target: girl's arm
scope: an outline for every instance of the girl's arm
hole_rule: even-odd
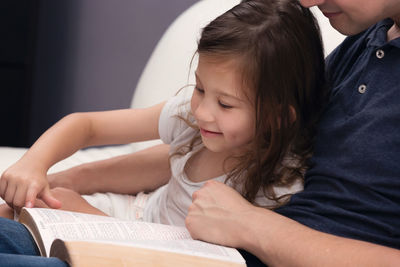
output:
[[[18,162],[13,165],[3,173],[0,182],[0,195],[10,206],[18,208],[25,206],[32,207],[36,198],[41,198],[49,207],[56,208],[60,207],[60,202],[51,196],[46,176],[48,169],[57,162],[71,155],[78,150],[85,147],[97,145],[114,144],[120,144],[138,141],[149,140],[159,138],[158,127],[158,121],[164,102],[155,106],[144,109],[131,109],[100,112],[76,113],[67,116],[58,122],[43,134]]]
[[[57,187],[50,190],[54,197],[56,197],[62,204],[60,209],[68,211],[79,212],[83,213],[90,214],[105,216],[110,216],[88,203],[81,195],[74,191],[66,188]],[[50,207],[38,198],[35,202],[35,207],[40,208],[48,208]]]
[[[171,175],[168,157],[169,146],[162,144],[130,154],[115,157],[108,159],[83,164],[64,171],[52,174],[48,176],[49,183],[51,188],[58,187],[62,187],[71,189],[81,194],[92,194],[98,192],[109,192],[125,194],[135,194],[142,191],[152,191],[167,183]]]
[[[270,266],[352,266],[399,266],[400,260],[400,251],[395,249],[364,242],[323,233],[307,227],[295,221],[269,210],[253,206],[231,188],[215,181],[208,181],[203,188],[193,194],[193,205],[189,209],[189,213],[186,219],[186,225],[193,238],[224,245],[245,249],[256,256]]]

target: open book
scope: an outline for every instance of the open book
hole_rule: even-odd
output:
[[[31,233],[39,248],[42,256],[57,257],[73,266],[200,266],[246,266],[245,261],[237,250],[192,239],[186,228],[152,223],[127,221],[120,220],[110,217],[93,215],[59,210],[34,208],[30,209],[24,208],[20,213],[19,221],[26,226]]]

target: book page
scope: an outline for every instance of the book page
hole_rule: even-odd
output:
[[[25,209],[36,223],[37,231],[39,231],[44,244],[45,250],[47,256],[52,242],[56,238],[68,240],[108,240],[113,241],[117,240],[121,241],[132,240],[162,240],[185,239],[191,239],[190,235],[185,228],[165,225],[141,222],[127,221],[119,220],[113,217],[101,216],[59,210],[34,208],[35,209]]]
[[[47,256],[50,250],[51,244],[55,238],[66,240],[96,241],[107,242],[116,242],[120,244],[128,244],[132,246],[143,246],[147,248],[151,248],[195,255],[209,255],[209,257],[238,258],[242,258],[240,254],[234,249],[210,244],[205,242],[193,240],[186,228],[168,225],[143,222],[125,221],[110,217],[93,215],[59,210],[34,208],[35,209],[26,209],[22,216],[26,216],[27,211],[36,223],[37,229],[41,234]]]

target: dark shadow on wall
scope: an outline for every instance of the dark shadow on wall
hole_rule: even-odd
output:
[[[32,88],[34,56],[35,47],[36,29],[38,14],[38,7],[37,2],[26,0],[17,1],[7,0],[0,2],[0,98],[1,102],[0,107],[0,145],[18,146],[25,145],[29,135],[29,131],[28,126],[31,94]]]
[[[5,0],[0,5],[1,12],[11,14],[1,18],[11,21],[24,21],[17,30],[23,32],[16,42],[27,44],[19,52],[29,64],[24,63],[26,67],[25,80],[14,78],[14,84],[21,83],[19,92],[2,94],[2,100],[12,99],[17,105],[11,113],[11,106],[1,109],[0,123],[7,126],[8,138],[0,134],[0,145],[29,146],[49,127],[68,113],[80,111],[94,111],[129,107],[133,92],[145,64],[161,35],[176,16],[198,0],[118,0],[114,1],[102,0],[80,0],[58,1],[49,0],[19,1]],[[3,77],[10,79],[11,75],[0,73],[1,91],[3,92],[4,85]],[[7,54],[10,48],[2,46],[2,53]],[[12,141],[9,136],[16,137]],[[20,15],[12,14],[11,10]]]
[[[71,72],[73,67],[71,62],[72,56],[71,51],[73,48],[74,38],[74,34],[77,30],[75,11],[79,10],[79,5],[78,1],[61,1],[39,0],[39,8],[37,24],[35,59],[31,98],[31,103],[29,113],[30,118],[28,124],[29,134],[27,144],[29,146],[49,127],[63,116],[67,107],[64,102],[65,95],[68,95],[68,90],[74,90],[70,86]]]

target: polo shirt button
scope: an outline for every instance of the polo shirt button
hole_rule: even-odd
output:
[[[360,85],[358,88],[358,92],[362,94],[364,94],[366,92],[367,86],[364,84]]]
[[[382,59],[383,58],[385,54],[383,50],[380,49],[376,51],[376,56],[378,59]]]

